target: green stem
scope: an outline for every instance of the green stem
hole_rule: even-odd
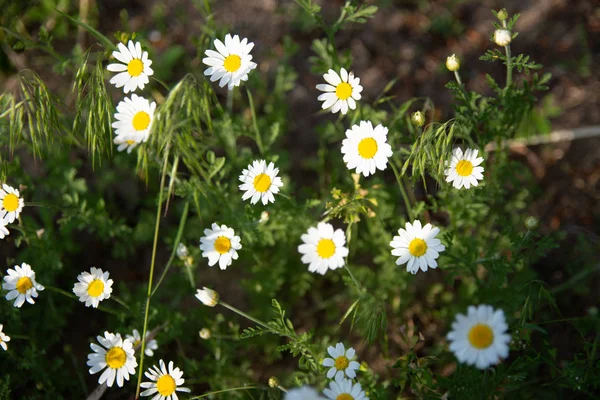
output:
[[[360,293],[362,290],[362,288],[354,276],[349,268],[347,263],[345,263],[344,266],[354,283],[357,288],[357,289]]]
[[[344,263],[344,267],[347,271],[359,292],[362,292],[362,288],[352,273],[349,267],[348,266],[348,257],[346,257],[346,262]],[[347,226],[346,231],[346,245],[349,249],[350,245],[351,235],[352,231],[351,230],[353,224],[352,222]]]
[[[130,308],[128,304],[127,306],[127,303],[119,298],[113,295],[111,295],[110,299],[114,300],[116,302],[121,305],[126,309],[129,311],[130,311]]]
[[[231,89],[233,90],[228,90],[227,93],[227,102],[226,106],[228,111],[230,115],[232,114],[233,104],[233,100],[234,92],[235,88]]]
[[[393,160],[391,159],[389,163],[395,175],[402,197],[404,201],[408,216],[412,222],[415,218],[411,204],[405,189],[402,177],[401,177],[397,168]]]
[[[153,245],[149,279],[148,284],[147,297],[144,318],[143,331],[141,337],[145,339],[146,337],[148,322],[150,303],[152,292],[152,286],[157,248],[163,198],[163,190],[165,185],[165,181],[167,173],[168,160],[170,148],[170,144],[167,144],[164,156],[162,172],[160,183],[156,219]],[[140,363],[138,371],[138,378],[135,399],[139,398],[140,388],[143,372],[143,364],[146,340],[143,340],[140,355]]]
[[[79,298],[75,295],[62,289],[55,287],[46,285],[45,288],[46,289],[50,290],[63,295],[66,297],[79,301]],[[100,306],[96,309],[118,316],[121,315],[119,312],[109,309],[105,307]]]
[[[206,393],[202,395],[190,398],[189,400],[193,400],[202,398],[214,395],[216,394],[228,392],[242,390],[259,389],[263,390],[257,386],[246,386],[244,387],[240,387],[232,388]]]
[[[457,82],[462,88],[462,82],[459,74],[458,71],[454,71],[454,74]]]
[[[506,88],[510,87],[512,84],[512,70],[513,68],[511,54],[510,44],[509,43],[506,47],[505,45],[505,50],[507,61],[507,71],[506,84]],[[505,29],[507,28],[506,21],[502,21],[503,25]]]
[[[272,329],[272,328],[262,321],[257,319],[234,307],[222,301],[219,301],[219,304],[242,316],[247,319],[267,329],[271,332],[276,334],[280,334],[279,333]]]

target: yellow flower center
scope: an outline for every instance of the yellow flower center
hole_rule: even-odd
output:
[[[463,176],[463,177],[471,175],[473,169],[473,165],[470,161],[466,160],[460,160],[457,164],[455,168],[458,175]]]
[[[343,356],[336,357],[334,365],[337,370],[345,370],[349,365],[349,361],[347,357]]]
[[[160,377],[156,383],[156,387],[159,393],[163,396],[168,396],[174,393],[176,388],[176,383],[173,377],[168,374]]]
[[[112,347],[106,354],[106,362],[109,368],[118,369],[124,366],[126,362],[127,356],[125,351],[120,347]]]
[[[372,157],[377,153],[378,147],[376,140],[372,138],[368,137],[363,139],[359,142],[358,149],[360,156],[366,159],[374,158]]]
[[[128,145],[132,145],[136,142],[133,140],[126,140],[126,142]]]
[[[425,241],[421,239],[417,238],[415,238],[410,242],[409,247],[409,251],[412,256],[419,257],[425,254],[427,250],[427,245]]]
[[[236,71],[240,68],[241,64],[241,59],[238,55],[234,55],[232,54],[225,58],[224,63],[224,67],[228,72],[232,73]]]
[[[320,257],[325,259],[329,258],[334,255],[336,247],[334,243],[331,239],[321,239],[318,243],[317,248],[317,252]]]
[[[336,397],[336,400],[354,400],[354,397],[347,393],[342,393]]]
[[[493,343],[494,335],[492,329],[486,324],[475,324],[470,330],[468,334],[468,339],[470,344],[474,347],[478,349],[484,349],[489,347]]]
[[[349,98],[352,94],[352,87],[349,83],[345,82],[341,82],[343,83],[338,84],[336,88],[336,96],[341,100],[345,100]]]
[[[134,59],[129,62],[127,69],[130,76],[135,77],[139,76],[143,71],[144,67],[143,62],[139,59]]]
[[[21,294],[26,294],[27,291],[33,287],[33,285],[32,280],[28,277],[21,277],[17,282],[16,286],[16,290]]]
[[[19,199],[15,194],[9,193],[4,197],[3,202],[3,207],[6,211],[11,212],[17,210],[19,203]]]
[[[104,289],[104,283],[102,280],[98,279],[94,279],[88,286],[87,291],[88,295],[92,297],[97,297],[101,295],[103,293]]]
[[[139,346],[141,344],[141,340],[136,340],[133,344],[133,346],[134,348]]]
[[[215,241],[214,245],[214,249],[221,254],[224,254],[228,252],[231,247],[231,242],[229,238],[223,236],[219,236]]]
[[[265,192],[270,188],[271,184],[271,179],[267,174],[263,173],[261,173],[254,178],[253,184],[256,191],[261,192]]]
[[[146,129],[149,126],[150,122],[150,118],[149,114],[143,111],[138,111],[135,115],[132,120],[132,124],[134,129],[138,131]]]

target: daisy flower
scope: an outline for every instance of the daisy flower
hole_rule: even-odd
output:
[[[204,72],[204,75],[209,76],[211,82],[219,80],[219,86],[223,87],[227,84],[228,90],[232,90],[235,86],[239,86],[242,81],[247,81],[249,72],[256,68],[257,64],[251,61],[252,59],[250,52],[254,46],[254,43],[250,42],[245,38],[241,41],[238,35],[233,36],[226,34],[224,43],[217,39],[214,40],[214,45],[217,51],[211,50],[206,50],[203,63],[209,66]]]
[[[128,93],[136,90],[137,88],[144,89],[144,87],[149,81],[148,77],[152,75],[154,71],[150,67],[152,61],[148,59],[148,51],[142,51],[141,44],[130,40],[127,47],[122,43],[118,43],[118,51],[113,51],[112,55],[121,63],[113,63],[108,65],[107,69],[112,72],[120,72],[109,81],[118,88],[123,87],[124,93]]]
[[[500,309],[494,310],[490,305],[480,305],[478,306],[469,306],[467,315],[457,314],[452,326],[452,331],[448,333],[447,338],[450,342],[450,349],[460,362],[475,366],[481,370],[497,363],[499,359],[508,357],[511,336],[506,333],[507,329],[504,312]]]
[[[341,110],[342,114],[346,114],[349,108],[353,110],[356,108],[356,101],[360,99],[363,88],[360,84],[360,79],[354,76],[352,72],[348,73],[346,69],[342,68],[339,75],[335,71],[331,69],[322,76],[328,84],[320,84],[316,86],[317,89],[325,92],[318,97],[319,102],[323,100],[322,109],[326,109],[331,108],[331,113],[336,113]]]
[[[303,387],[291,389],[285,394],[284,400],[323,400],[316,390],[308,386],[303,386]]]
[[[453,188],[460,189],[464,186],[467,190],[472,186],[478,186],[478,180],[482,180],[484,168],[479,166],[483,161],[483,157],[477,157],[478,150],[474,149],[467,149],[464,154],[460,148],[456,148],[453,152],[450,162],[445,164],[449,167],[445,170],[446,182],[453,182]]]
[[[323,393],[331,400],[369,400],[359,383],[353,384],[352,380],[343,378],[336,377],[335,381],[331,381],[328,388],[324,388]]]
[[[266,160],[254,160],[252,165],[248,165],[248,169],[244,169],[238,179],[243,183],[239,187],[240,190],[245,191],[242,200],[250,199],[251,204],[256,204],[260,199],[263,205],[267,205],[270,201],[274,203],[274,194],[278,193],[283,184],[281,178],[277,176],[279,169],[275,167],[273,161],[267,165]]]
[[[19,216],[24,206],[24,200],[20,196],[19,190],[12,187],[6,184],[3,184],[0,190],[0,218],[4,219],[7,223],[13,223]]]
[[[145,382],[141,383],[141,388],[148,389],[141,393],[141,396],[151,396],[158,393],[152,400],[178,400],[178,395],[174,392],[191,392],[190,388],[181,387],[185,381],[182,377],[183,373],[178,367],[174,369],[174,363],[170,361],[167,369],[162,358],[159,362],[160,368],[156,366],[151,367],[145,372],[145,376],[151,380],[151,382]]]
[[[336,380],[344,377],[344,374],[353,380],[356,376],[356,370],[360,369],[360,365],[357,361],[352,361],[355,355],[355,351],[352,347],[346,351],[344,346],[342,343],[338,343],[335,347],[331,346],[326,350],[332,358],[325,358],[321,364],[327,367],[331,367],[327,373],[327,378],[331,379],[335,377]]]
[[[151,340],[146,340],[146,344],[144,353],[148,356],[154,356],[154,350],[158,350],[158,345],[157,340],[153,339]],[[139,346],[141,346],[141,337],[140,333],[137,329],[133,329],[132,335],[126,335],[126,339],[130,340],[133,344],[134,349]],[[150,335],[150,331],[146,333],[146,339]]]
[[[141,138],[135,138],[133,137],[129,139],[127,139],[122,135],[114,137],[114,142],[117,146],[118,144],[117,150],[120,152],[126,150],[129,155],[133,149],[139,144],[141,143]]]
[[[3,324],[0,324],[0,348],[1,346],[4,351],[7,351],[7,345],[6,343],[10,341],[10,337],[4,333],[2,332],[3,328]]]
[[[31,304],[35,303],[34,298],[38,297],[38,291],[43,291],[45,287],[35,281],[35,273],[28,264],[22,263],[20,268],[17,264],[14,269],[8,269],[6,274],[3,279],[4,281],[2,288],[9,291],[5,297],[8,301],[15,299],[14,303],[14,307],[20,308],[24,303],[26,301]]]
[[[79,302],[85,302],[86,307],[92,306],[93,308],[97,308],[100,302],[109,298],[112,292],[113,279],[109,279],[109,272],[104,272],[98,268],[92,267],[90,272],[83,272],[77,276],[78,282],[74,284],[73,291],[79,298]]]
[[[511,32],[505,29],[499,29],[494,32],[493,39],[493,41],[499,46],[504,47],[510,44],[512,37]]]
[[[375,129],[370,121],[361,121],[359,125],[355,125],[346,131],[346,139],[343,140],[341,151],[344,155],[343,159],[349,170],[356,169],[356,173],[362,173],[365,177],[375,173],[376,169],[382,170],[386,169],[388,159],[393,154],[391,146],[387,142],[387,137],[388,129],[378,124]]]
[[[101,346],[94,343],[89,344],[94,353],[88,354],[88,358],[87,365],[91,367],[88,372],[92,375],[95,374],[104,369],[105,369],[99,378],[98,383],[101,385],[105,383],[108,387],[112,386],[116,378],[116,382],[119,387],[123,387],[125,380],[129,381],[129,376],[135,374],[135,370],[137,363],[134,353],[133,344],[127,339],[123,340],[120,334],[114,334],[106,331],[103,336],[97,336],[97,339]]]
[[[131,98],[126,98],[117,105],[117,112],[114,116],[117,121],[112,123],[112,127],[115,128],[115,133],[119,141],[123,141],[132,140],[136,142],[146,142],[148,138],[152,125],[156,106],[155,102],[150,103],[149,100],[132,93]]]
[[[195,296],[205,305],[210,307],[214,307],[219,301],[219,296],[217,292],[213,290],[203,286],[203,289],[198,289]]]
[[[7,221],[1,218],[0,219],[0,239],[4,239],[10,233],[8,229],[6,228],[7,224]]]
[[[212,267],[219,261],[219,267],[224,270],[231,265],[233,259],[238,259],[238,255],[237,251],[242,248],[240,236],[235,236],[234,230],[224,225],[220,225],[213,223],[210,229],[204,229],[204,236],[200,240],[200,249],[203,251],[202,256],[208,258],[208,265]]]
[[[316,228],[312,227],[308,229],[307,233],[302,235],[301,238],[304,243],[298,246],[298,250],[302,255],[301,261],[305,264],[309,264],[309,271],[318,273],[324,275],[328,269],[334,270],[343,266],[345,262],[344,259],[348,254],[348,250],[345,246],[346,241],[345,234],[341,229],[334,230],[333,226],[328,223],[320,222]]]
[[[423,228],[419,220],[416,220],[411,224],[407,222],[404,229],[398,229],[399,236],[394,236],[390,244],[393,248],[391,254],[399,257],[395,264],[400,265],[407,263],[407,271],[413,274],[417,273],[420,268],[424,273],[429,268],[435,269],[437,266],[437,259],[440,253],[446,249],[436,237],[439,232],[439,228],[435,227],[428,223]]]

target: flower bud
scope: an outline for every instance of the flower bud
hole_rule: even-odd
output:
[[[447,56],[446,65],[447,69],[452,72],[459,70],[460,66],[460,62],[458,58],[457,58],[455,54],[452,55],[448,57]]]
[[[494,34],[493,38],[495,43],[499,46],[504,47],[511,43],[512,37],[510,31],[509,31],[505,29],[499,29],[494,32]]]
[[[219,301],[219,296],[217,292],[211,289],[205,287],[204,286],[202,290],[198,289],[197,292],[196,297],[205,305],[210,307],[214,307]]]
[[[411,122],[414,126],[418,127],[422,127],[423,126],[425,122],[425,118],[422,112],[421,111],[417,111],[411,115]]]
[[[498,10],[497,17],[500,21],[504,21],[505,20],[508,18],[508,14],[506,10],[507,9],[503,9],[499,11]]]
[[[211,331],[207,328],[203,328],[199,331],[199,335],[202,339],[206,340],[210,339],[211,335]]]
[[[530,216],[525,219],[524,224],[527,229],[530,230],[536,229],[539,224],[539,220],[536,217]]]
[[[184,258],[188,256],[188,250],[186,246],[182,243],[180,242],[177,247],[176,254],[178,258],[183,260]]]
[[[278,382],[277,378],[273,377],[270,377],[268,381],[268,383],[269,387],[273,388],[277,388],[279,386],[279,382]]]

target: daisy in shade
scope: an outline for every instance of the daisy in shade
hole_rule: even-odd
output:
[[[98,268],[92,267],[90,272],[82,272],[77,278],[79,282],[75,283],[73,291],[79,298],[79,302],[85,302],[85,307],[90,307],[97,308],[100,302],[109,298],[112,292],[113,279],[109,279],[109,272],[104,272]]]
[[[475,366],[481,370],[498,363],[500,359],[508,357],[511,336],[506,333],[508,327],[505,320],[504,312],[500,309],[494,310],[490,305],[480,305],[478,306],[469,306],[467,315],[457,314],[455,320],[452,324],[452,330],[448,333],[447,338],[450,342],[450,349],[460,362]]]
[[[242,200],[250,199],[251,204],[255,204],[260,200],[265,205],[275,201],[274,194],[277,194],[283,185],[281,178],[277,176],[279,169],[275,167],[273,161],[267,165],[266,160],[255,160],[248,168],[243,170],[239,178],[242,183],[239,187],[240,190],[245,191]]]
[[[318,273],[324,275],[328,269],[334,270],[343,266],[345,262],[343,258],[348,256],[348,250],[345,246],[346,240],[344,232],[340,229],[335,230],[331,224],[322,222],[315,227],[310,227],[307,232],[300,237],[304,243],[298,246],[298,250],[302,255],[301,261],[305,264],[309,264],[309,271]]]
[[[209,76],[211,82],[219,80],[219,87],[228,86],[228,90],[232,90],[235,86],[239,86],[242,81],[247,81],[249,72],[256,68],[257,64],[251,61],[252,59],[250,52],[254,46],[254,43],[250,42],[245,38],[241,40],[238,35],[232,36],[228,33],[225,37],[225,44],[218,39],[214,39],[214,45],[217,51],[211,50],[206,50],[203,63],[209,66],[204,72],[204,75]]]
[[[144,353],[148,356],[154,356],[154,350],[158,350],[158,345],[157,340],[153,339],[151,340],[147,340]],[[141,337],[140,333],[137,329],[133,329],[132,335],[126,335],[126,339],[130,340],[133,344],[134,349],[141,345]],[[146,337],[147,339],[150,334],[150,332],[147,332]]]
[[[477,157],[478,151],[477,149],[468,149],[463,153],[460,148],[456,148],[453,152],[450,162],[445,164],[449,167],[445,170],[446,182],[453,182],[453,187],[457,189],[464,187],[468,189],[472,186],[478,186],[478,181],[483,179],[483,174],[484,168],[479,165],[483,162],[483,157]]]
[[[10,233],[8,229],[6,228],[7,224],[7,221],[3,220],[5,219],[0,218],[0,239],[4,239]]]
[[[35,303],[34,298],[38,298],[38,291],[43,291],[45,287],[35,281],[35,273],[28,264],[22,263],[20,268],[17,264],[14,269],[8,269],[6,274],[3,279],[4,281],[2,288],[9,291],[5,297],[8,301],[15,299],[14,303],[14,307],[20,308],[24,303],[26,301],[31,304]]]
[[[168,365],[168,371],[162,358],[159,362],[160,368],[156,366],[151,367],[145,372],[145,376],[152,381],[141,383],[141,388],[148,389],[141,393],[141,396],[151,396],[157,393],[152,400],[178,400],[177,392],[191,392],[190,388],[181,387],[185,381],[182,377],[183,373],[178,367],[174,369],[174,364],[171,360]]]
[[[428,223],[423,228],[419,220],[416,220],[411,224],[407,222],[404,229],[398,229],[399,236],[394,236],[390,244],[393,249],[390,254],[399,257],[395,264],[400,265],[407,263],[407,271],[413,274],[417,273],[420,268],[425,273],[429,267],[433,269],[437,268],[437,259],[440,253],[446,248],[436,236],[439,232],[439,228],[435,227]]]
[[[4,219],[7,223],[13,223],[19,216],[24,206],[24,200],[20,196],[19,190],[12,187],[6,184],[3,184],[0,190],[0,218]]]
[[[4,351],[7,351],[7,345],[6,343],[10,341],[10,337],[1,331],[3,331],[3,324],[0,324],[0,348],[1,346]]]
[[[136,142],[146,142],[148,138],[153,122],[156,106],[155,102],[150,103],[149,100],[132,93],[131,98],[126,98],[117,105],[117,112],[114,116],[117,121],[112,123],[112,127],[115,128],[115,133],[119,140],[132,140]]]
[[[316,390],[308,386],[303,386],[303,387],[291,389],[285,394],[284,400],[324,400],[318,393]]]
[[[113,386],[116,377],[116,382],[119,387],[123,387],[125,380],[129,380],[130,375],[134,375],[137,364],[132,343],[128,339],[123,340],[120,334],[116,334],[105,332],[104,336],[97,336],[97,339],[101,346],[94,343],[89,344],[94,353],[88,354],[88,359],[87,364],[90,368],[89,373],[93,375],[104,369],[105,369],[99,378],[98,383],[101,385],[105,383],[109,387]]]
[[[328,347],[327,351],[332,358],[325,358],[322,363],[325,367],[330,367],[327,373],[327,379],[339,379],[344,378],[344,374],[349,378],[354,379],[356,376],[356,370],[360,369],[360,364],[353,360],[355,353],[355,349],[350,348],[346,351],[344,346],[342,343],[338,343],[335,347],[332,346]]]
[[[331,113],[336,113],[340,111],[345,115],[349,109],[355,110],[356,106],[356,101],[360,99],[363,88],[360,84],[360,79],[354,76],[352,72],[348,73],[346,69],[342,68],[339,75],[335,71],[331,69],[322,76],[328,84],[320,84],[315,87],[319,90],[325,92],[318,97],[319,102],[323,100],[322,109],[326,109],[331,108]]]
[[[202,256],[208,258],[208,265],[212,267],[219,261],[219,266],[223,271],[232,264],[232,260],[238,259],[238,255],[237,251],[242,248],[240,236],[235,236],[234,230],[224,225],[220,225],[213,223],[210,229],[204,229],[205,236],[200,239],[200,249],[203,251]]]
[[[120,72],[109,81],[118,88],[123,87],[124,93],[134,92],[137,88],[144,89],[145,84],[149,82],[149,76],[153,75],[153,71],[150,67],[152,61],[148,59],[148,55],[147,51],[142,51],[141,44],[130,40],[127,47],[122,43],[118,43],[118,51],[115,51],[111,54],[121,63],[113,63],[108,65],[107,69],[112,72]]]
[[[122,134],[121,136],[117,136],[114,138],[114,142],[117,146],[118,144],[117,150],[120,152],[126,150],[129,155],[133,149],[139,144],[141,143],[141,140],[140,140],[136,138],[126,139]]]
[[[375,128],[370,121],[361,121],[359,125],[355,125],[346,131],[347,138],[343,140],[341,150],[344,155],[343,159],[349,170],[356,169],[356,173],[362,173],[365,177],[375,173],[376,169],[386,170],[388,158],[393,154],[391,146],[387,142],[387,137],[388,129],[378,124]]]
[[[352,380],[343,378],[336,377],[335,381],[331,381],[328,388],[324,388],[323,393],[331,400],[369,400],[359,383],[353,384]]]

